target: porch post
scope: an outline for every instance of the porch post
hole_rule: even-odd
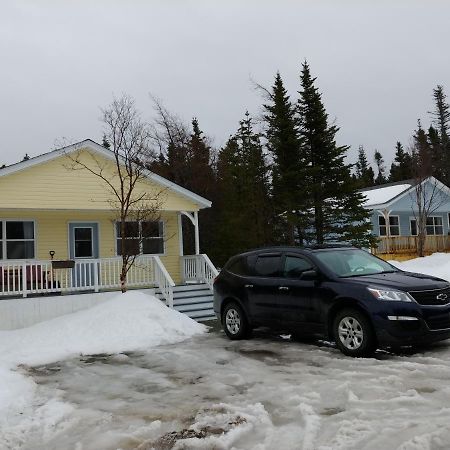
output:
[[[183,239],[183,229],[182,218],[182,214],[180,211],[178,214],[178,224],[179,244],[179,248],[180,256],[182,256],[184,255],[184,251],[183,246],[184,248]]]
[[[196,211],[192,214],[194,214],[194,218],[195,236],[195,254],[198,255],[200,254],[199,233],[199,229],[198,212]]]

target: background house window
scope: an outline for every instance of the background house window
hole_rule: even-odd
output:
[[[410,219],[410,225],[411,235],[413,236],[417,236],[418,234],[417,226],[417,222],[416,219]]]
[[[443,235],[443,222],[442,217],[438,216],[432,216],[427,218],[426,223],[426,235]],[[411,235],[416,236],[418,235],[417,220],[415,219],[410,219],[411,231]]]
[[[149,221],[141,222],[132,221],[128,222],[125,222],[125,252],[130,255],[147,254],[164,254],[164,227],[162,221]],[[122,255],[122,247],[121,222],[116,222],[117,255]]]
[[[426,231],[427,235],[443,235],[443,221],[441,216],[431,216],[427,218],[426,223]]]
[[[399,236],[400,234],[400,223],[399,216],[389,216],[389,235],[392,236]],[[387,236],[387,226],[386,221],[384,216],[378,216],[379,230],[379,235],[382,236]]]
[[[34,221],[0,221],[0,259],[33,259],[35,256],[35,238]]]

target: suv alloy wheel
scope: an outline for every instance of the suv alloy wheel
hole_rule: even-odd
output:
[[[247,320],[244,312],[240,306],[237,303],[233,302],[226,305],[223,311],[222,316],[222,322],[224,330],[227,335],[230,339],[235,340],[243,339],[248,336],[251,330]]]
[[[344,309],[338,312],[334,320],[333,330],[335,341],[337,346],[345,355],[358,357],[369,356],[376,350],[376,341],[374,333],[370,323],[366,316],[360,310],[348,308],[350,309]]]

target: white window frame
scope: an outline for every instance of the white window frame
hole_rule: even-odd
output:
[[[163,253],[142,253],[143,247],[142,239],[139,243],[139,249],[140,251],[139,256],[166,256],[166,238],[165,240],[166,232],[165,220],[158,220],[157,222],[162,224],[162,235],[154,239],[163,238]],[[118,254],[118,249],[117,242],[119,238],[117,231],[117,225],[121,222],[117,220],[114,222],[115,252],[115,256],[122,256]],[[126,222],[139,222],[139,228],[141,233],[141,227],[142,222],[152,222],[150,221],[143,220],[145,221],[138,221],[129,219],[131,220],[126,220]]]
[[[425,229],[429,226],[433,226],[434,230],[436,226],[442,226],[442,234],[433,234],[429,236],[441,236],[445,235],[444,232],[444,219],[443,217],[438,215],[439,216],[428,216],[427,219],[432,218],[441,218],[442,220],[442,224],[440,225],[435,225],[433,220],[433,225],[425,225]],[[415,217],[410,217],[410,230],[411,236],[416,236],[419,234],[412,234],[411,221],[414,220],[416,221],[416,228],[418,232],[417,225],[417,218]],[[427,231],[426,234],[427,235],[428,235]]]
[[[428,225],[427,223],[425,226],[427,230],[427,227],[431,227],[432,226],[434,229],[435,233],[430,235],[431,236],[443,236],[444,234],[444,219],[443,217],[438,215],[433,215],[435,216],[428,216],[427,219],[433,219],[433,225]],[[437,234],[436,231],[436,226],[438,226],[442,227],[442,234]],[[440,218],[441,219],[441,223],[440,225],[436,225],[434,222],[435,217],[436,218]],[[428,231],[427,234],[428,236]]]
[[[389,225],[388,224],[382,225],[380,225],[380,217],[384,219],[386,223],[386,218],[384,215],[380,214],[378,216],[378,226],[379,236],[382,237],[391,237],[401,236],[400,216],[398,215],[389,215],[388,217]],[[398,219],[398,225],[391,225],[390,222],[390,218],[393,217],[397,217]],[[399,233],[400,234],[392,234],[391,231],[391,226],[398,227]],[[381,234],[381,227],[385,227],[386,229],[386,234],[384,235]],[[389,226],[389,236],[387,233],[387,227]]]
[[[0,225],[2,228],[2,237],[0,240],[0,244],[2,248],[2,258],[0,258],[0,261],[20,261],[35,260],[37,252],[37,231],[36,222],[34,219],[14,218],[0,218]],[[6,232],[6,222],[31,222],[33,225],[33,251],[34,255],[33,258],[11,259],[7,259],[7,241],[16,242],[20,242],[31,241],[31,239],[7,239]]]

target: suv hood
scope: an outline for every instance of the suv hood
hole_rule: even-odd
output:
[[[399,272],[377,274],[371,275],[367,275],[351,278],[346,278],[345,280],[351,283],[377,286],[404,291],[414,291],[440,289],[449,287],[449,282],[433,276],[410,272],[399,271]]]

